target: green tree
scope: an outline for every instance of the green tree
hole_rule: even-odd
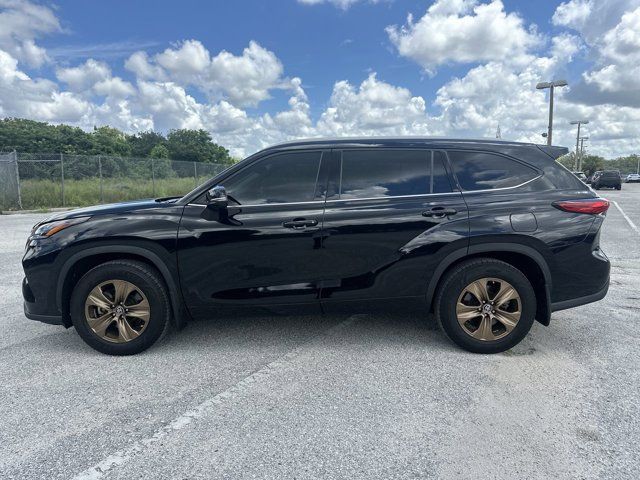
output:
[[[616,159],[606,161],[606,169],[615,169],[620,170],[621,173],[637,173],[640,165],[639,158],[640,158],[637,154],[633,154],[625,157],[620,157]]]
[[[166,145],[159,143],[152,148],[148,155],[150,158],[161,159],[168,159],[169,157],[169,151]]]
[[[78,154],[85,153],[93,147],[91,135],[79,128],[66,125],[52,125],[27,119],[5,118],[0,121],[0,150],[14,150],[25,153],[59,153]]]
[[[557,163],[558,162],[571,171],[574,171],[575,163],[575,161],[573,152],[570,152],[556,159]]]
[[[593,155],[584,155],[582,162],[582,170],[587,176],[591,176],[595,171],[604,169],[605,162],[606,162],[604,158],[599,156]]]
[[[174,160],[229,164],[233,162],[227,149],[214,143],[209,133],[202,129],[198,130],[179,129],[175,130],[171,130],[167,136],[167,147],[169,151],[170,158]]]
[[[166,145],[166,138],[160,133],[153,131],[143,131],[126,137],[131,149],[131,154],[135,157],[154,157],[151,153],[153,149],[159,145]]]
[[[115,128],[107,126],[96,127],[90,132],[67,125],[52,125],[44,122],[15,118],[0,119],[0,150],[15,150],[21,153],[100,155],[107,157],[124,157],[128,156],[166,158],[177,160],[230,164],[235,162],[227,149],[213,142],[210,134],[204,130],[190,130],[186,129],[172,130],[166,138],[159,132],[149,131],[128,135]],[[127,174],[124,164],[129,162],[105,158],[103,164],[103,168]]]
[[[101,127],[95,127],[91,135],[94,143],[91,153],[96,154],[120,156],[131,156],[131,148],[124,133],[115,128],[107,126],[103,126]]]

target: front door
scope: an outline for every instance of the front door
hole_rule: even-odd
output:
[[[334,167],[329,183],[323,223],[323,237],[321,262],[323,280],[321,296],[322,308],[330,312],[334,306],[343,309],[349,302],[357,309],[360,301],[370,306],[374,300],[392,300],[399,308],[404,304],[400,299],[423,301],[432,273],[443,258],[454,250],[468,247],[468,211],[462,195],[454,185],[444,152],[425,149],[384,149],[378,148],[346,149],[334,152]]]
[[[178,238],[178,260],[182,289],[185,301],[192,315],[200,317],[227,311],[227,307],[254,307],[265,304],[275,309],[319,310],[318,294],[319,290],[316,267],[321,243],[320,236],[327,176],[322,168],[322,150],[277,153],[261,158],[221,182],[230,197],[227,210],[208,207],[201,201],[186,206],[180,226]]]

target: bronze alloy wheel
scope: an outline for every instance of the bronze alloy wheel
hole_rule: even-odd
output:
[[[522,307],[520,296],[515,288],[509,282],[496,278],[481,278],[466,286],[458,298],[456,306],[456,312],[458,323],[467,334],[479,340],[486,341],[498,340],[508,335],[516,326],[521,317]]]
[[[123,280],[109,280],[101,283],[91,290],[85,301],[85,318],[92,331],[102,339],[114,343],[125,343],[137,338],[146,328],[149,322],[150,314],[149,301],[141,290],[134,284]]]

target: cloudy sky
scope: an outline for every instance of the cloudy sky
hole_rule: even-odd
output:
[[[19,117],[77,125],[85,129],[108,124],[129,132],[151,129],[204,128],[239,157],[276,142],[299,137],[357,135],[444,135],[460,137],[494,137],[499,124],[504,139],[544,142],[540,134],[546,130],[548,102],[545,91],[535,91],[536,82],[562,78],[571,85],[557,92],[554,143],[570,147],[575,141],[575,130],[568,121],[587,118],[588,151],[610,157],[640,153],[640,0],[501,1],[497,0],[330,0],[104,1],[100,2],[0,0],[0,117]]]

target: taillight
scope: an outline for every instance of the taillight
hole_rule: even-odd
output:
[[[610,203],[608,200],[600,198],[593,199],[570,200],[553,202],[553,206],[564,211],[576,213],[594,214],[600,214],[604,213],[608,210]]]

